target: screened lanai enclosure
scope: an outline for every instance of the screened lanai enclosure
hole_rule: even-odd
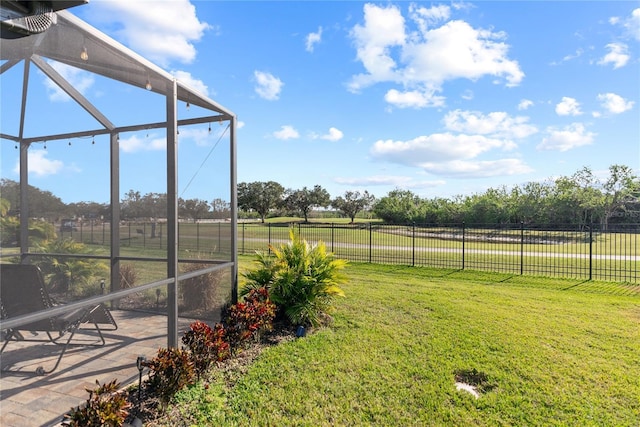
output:
[[[0,142],[2,190],[2,247],[0,269],[4,270],[0,289],[2,345],[0,425],[37,425],[85,399],[84,387],[90,387],[100,375],[125,381],[137,375],[136,357],[151,357],[158,347],[179,347],[181,331],[193,320],[219,321],[221,308],[237,299],[236,202],[236,116],[232,112],[77,17],[72,11],[93,6],[87,1],[1,1],[0,83],[2,92]],[[206,220],[185,214],[179,207],[186,201],[222,201],[227,205],[226,216]],[[40,325],[69,320],[73,314],[84,313],[68,346],[55,334]],[[32,401],[51,385],[56,385],[38,419]],[[153,200],[153,211],[135,214],[128,204],[145,199]],[[38,275],[21,275],[36,265],[43,288],[30,294],[25,283],[38,282]],[[47,204],[50,200],[69,203],[63,215]],[[99,211],[79,211],[80,206],[103,206]],[[10,275],[8,264],[24,266]],[[66,388],[61,385],[67,376],[75,380]],[[18,296],[16,302],[5,302],[12,293]],[[30,423],[19,424],[28,413]]]

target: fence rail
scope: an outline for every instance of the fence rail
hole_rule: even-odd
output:
[[[237,251],[242,255],[267,250],[269,244],[280,244],[288,241],[291,226],[303,238],[310,242],[323,241],[336,256],[352,261],[362,262],[490,271],[524,275],[538,275],[593,280],[640,283],[640,224],[620,229],[602,231],[595,227],[589,227],[583,230],[546,230],[542,228],[528,228],[522,223],[499,228],[461,224],[452,226],[392,225],[369,223],[348,224],[328,223],[263,224],[259,223],[239,223]],[[209,223],[179,223],[179,250],[229,254],[231,225],[227,222]],[[163,236],[163,224],[141,223],[121,224],[120,234],[123,247],[166,250],[166,240]],[[59,235],[92,244],[108,245],[109,228],[107,224],[83,226]]]

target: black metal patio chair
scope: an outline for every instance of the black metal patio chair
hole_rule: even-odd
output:
[[[38,376],[53,372],[59,365],[61,360],[70,344],[73,337],[83,324],[93,324],[101,342],[80,345],[101,346],[105,344],[102,330],[117,330],[117,325],[108,308],[103,304],[97,304],[84,308],[72,310],[64,314],[32,322],[4,331],[4,342],[0,350],[1,355],[10,341],[44,341],[60,345],[62,349],[52,369],[46,370],[41,366],[36,369]],[[46,289],[41,271],[37,266],[22,264],[0,264],[0,315],[2,319],[9,319],[56,307]],[[26,339],[21,331],[28,331],[37,336],[39,332],[44,332],[48,339]],[[61,339],[67,334],[66,340]],[[102,327],[98,325],[108,325]]]

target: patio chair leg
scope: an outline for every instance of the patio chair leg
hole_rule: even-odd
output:
[[[64,355],[68,347],[71,340],[75,334],[75,330],[71,332],[69,337],[64,345],[64,346],[54,366],[51,370],[45,370],[43,366],[39,366],[36,370],[36,374],[40,376],[51,373],[56,370],[60,363],[62,358]],[[59,345],[63,345],[63,344],[53,341],[54,343]]]
[[[0,350],[0,354],[2,353],[8,344],[13,338],[17,341],[24,340],[24,338],[20,332],[16,330],[10,329],[9,329],[5,335],[4,339],[4,343],[1,349]]]

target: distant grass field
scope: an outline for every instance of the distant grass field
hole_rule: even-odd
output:
[[[304,338],[269,348],[247,369],[230,378],[215,370],[206,389],[200,384],[180,394],[176,403],[183,425],[276,426],[345,426],[364,425],[387,426],[637,426],[640,415],[640,379],[638,368],[640,333],[640,289],[636,286],[603,282],[548,279],[497,274],[369,264],[353,264],[346,269],[350,280],[344,287],[347,296],[338,302],[334,325]],[[456,373],[474,371],[487,377],[479,398],[455,388]],[[243,269],[251,264],[242,256]]]

